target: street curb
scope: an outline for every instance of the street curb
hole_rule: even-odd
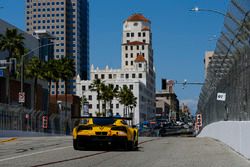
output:
[[[10,142],[16,140],[18,138],[11,138],[4,140],[0,140],[0,143]]]

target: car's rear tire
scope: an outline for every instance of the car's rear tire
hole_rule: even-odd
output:
[[[78,143],[76,139],[73,139],[73,147],[75,150],[79,150],[79,148]]]
[[[133,141],[127,141],[127,150],[129,151],[133,151],[135,147],[135,146]]]

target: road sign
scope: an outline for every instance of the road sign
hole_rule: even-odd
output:
[[[4,65],[8,63],[7,60],[0,60],[0,64]]]
[[[217,100],[220,101],[225,101],[226,99],[226,93],[217,93]]]
[[[19,103],[25,103],[25,92],[19,92]]]
[[[0,77],[3,77],[4,73],[2,69],[0,69]]]

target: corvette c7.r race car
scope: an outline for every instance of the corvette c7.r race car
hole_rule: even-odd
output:
[[[138,145],[138,129],[133,126],[132,127],[127,124],[126,120],[130,119],[126,118],[104,117],[88,117],[90,118],[86,118],[82,119],[80,124],[73,129],[73,146],[75,150],[83,149],[98,146],[96,147],[105,146],[118,147],[127,150],[131,150],[135,149]]]

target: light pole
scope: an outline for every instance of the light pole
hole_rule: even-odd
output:
[[[46,46],[55,45],[56,44],[57,45],[61,43],[50,43],[48,44],[42,45],[38,47],[33,49],[27,53],[21,56],[21,91],[23,94],[23,90],[24,78],[23,74],[24,72],[24,57],[27,56],[33,52],[41,48]]]
[[[205,9],[197,7],[195,7],[189,11],[192,11],[197,12],[201,11],[210,12],[216,13],[222,15],[226,17],[230,17],[229,16],[222,12],[216,10],[210,9]]]
[[[50,43],[48,44],[42,45],[31,50],[27,53],[21,56],[21,93],[23,96],[23,100],[21,101],[22,109],[22,114],[24,109],[23,106],[24,102],[25,104],[25,96],[23,88],[24,84],[24,57],[27,56],[33,52],[43,47],[49,46],[51,45],[55,45],[55,44],[57,45],[61,43]],[[21,131],[22,129],[22,115],[21,117]]]

